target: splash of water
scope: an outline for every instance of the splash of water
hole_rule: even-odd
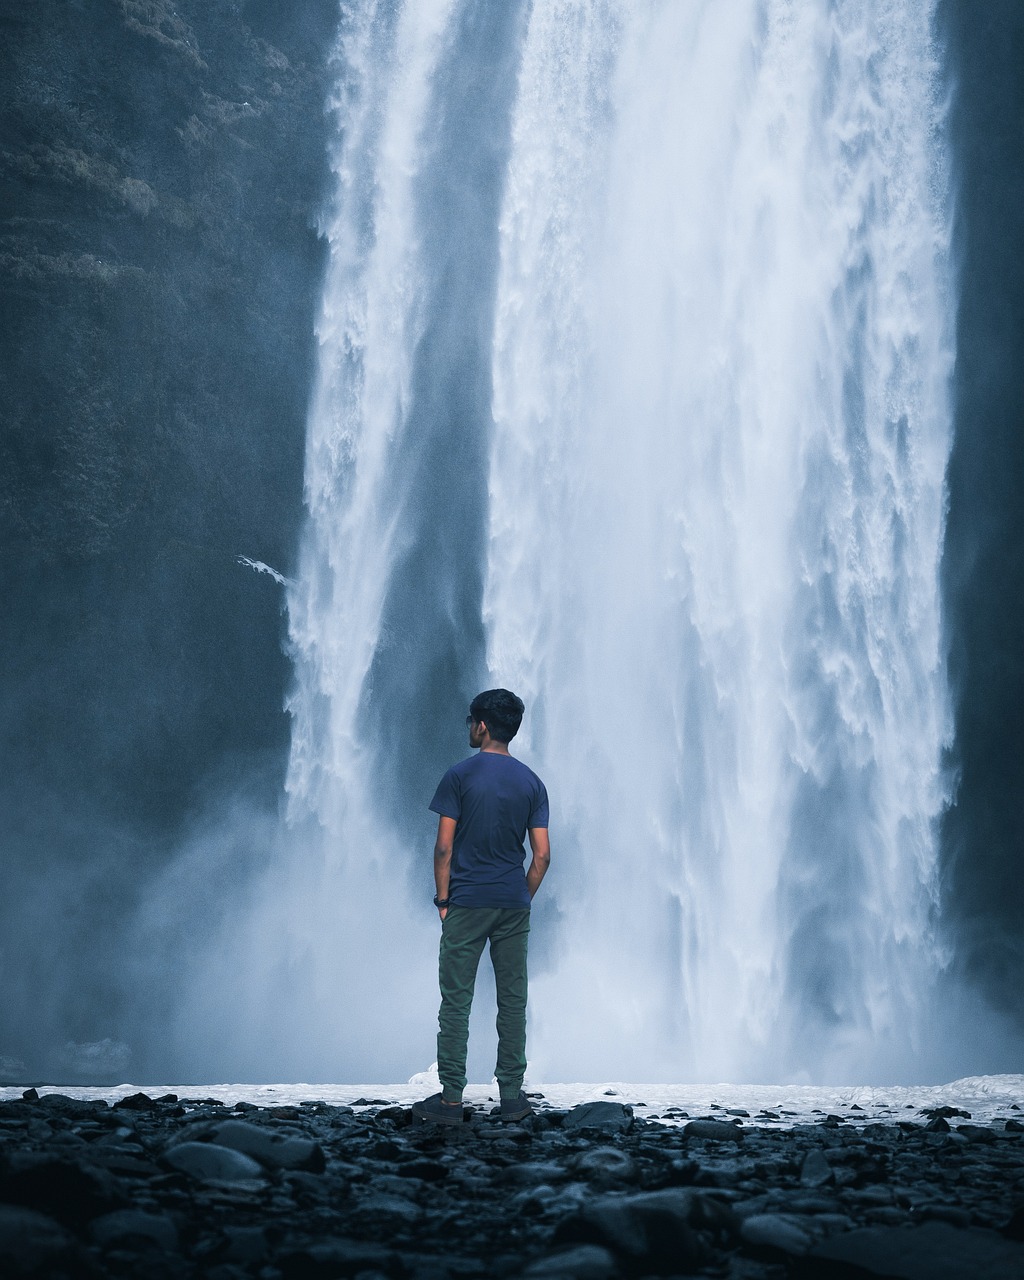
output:
[[[466,750],[457,733],[468,697],[488,682],[516,688],[530,706],[518,750],[550,784],[555,868],[536,906],[531,1048],[537,1078],[845,1079],[919,1074],[928,986],[940,962],[934,941],[936,818],[944,801],[939,754],[949,731],[937,584],[949,433],[950,311],[945,176],[929,6],[885,0],[636,4],[618,0],[534,0],[533,6],[426,0],[399,6],[368,0],[343,6],[339,64],[337,183],[307,460],[308,528],[288,610],[296,674],[288,797],[290,847],[253,918],[250,953],[266,984],[288,979],[288,1050],[267,1071],[330,1078],[398,1078],[429,1061],[434,1005],[427,801],[440,770]]]

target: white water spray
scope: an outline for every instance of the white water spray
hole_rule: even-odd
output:
[[[611,1077],[833,1078],[909,1069],[926,1033],[919,1020],[934,971],[935,821],[943,801],[938,761],[949,728],[939,635],[938,567],[949,434],[950,313],[945,197],[929,19],[920,6],[878,3],[587,5],[536,4],[524,58],[502,230],[502,265],[495,335],[495,417],[487,610],[490,668],[534,707],[531,750],[557,801],[558,901],[564,918],[558,964],[533,987],[541,1077],[555,1079],[589,1061]]]
[[[536,1],[529,6],[429,0],[400,4],[344,4],[339,59],[337,185],[307,459],[308,526],[288,612],[296,672],[285,853],[256,897],[249,932],[254,991],[287,993],[271,1075],[395,1079],[429,1063],[436,1005],[427,780],[451,761],[467,695],[488,681],[517,689],[530,707],[517,750],[546,779],[553,801],[553,870],[537,902],[531,1012],[533,1078],[835,1080],[920,1074],[929,1046],[923,1012],[939,961],[932,938],[941,748],[949,729],[939,632],[938,566],[949,433],[950,311],[943,150],[928,6],[884,0]],[[475,589],[475,630],[463,602]]]

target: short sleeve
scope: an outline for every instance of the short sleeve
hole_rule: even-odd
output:
[[[549,824],[549,807],[548,796],[544,784],[538,780],[537,790],[532,803],[530,815],[527,825],[528,829],[537,828],[547,828]]]
[[[441,816],[448,817],[457,821],[461,816],[461,799],[459,781],[454,769],[449,769],[441,780],[429,805],[429,809]]]

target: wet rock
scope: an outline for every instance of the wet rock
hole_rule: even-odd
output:
[[[307,1243],[281,1252],[275,1259],[275,1264],[286,1280],[334,1280],[341,1277],[376,1271],[384,1275],[393,1274],[395,1258],[391,1251],[379,1245],[357,1242],[341,1238],[328,1238]]]
[[[101,1246],[144,1244],[170,1253],[178,1249],[178,1230],[172,1219],[168,1216],[128,1209],[105,1214],[93,1220],[89,1229],[91,1238]]]
[[[911,1228],[866,1228],[832,1237],[812,1247],[802,1265],[799,1275],[818,1280],[834,1280],[840,1264],[846,1267],[845,1275],[865,1277],[875,1276],[903,1280],[1017,1280],[1024,1274],[1024,1245],[1005,1239],[995,1232],[983,1229],[961,1229],[942,1223],[934,1222]]]
[[[637,1170],[636,1162],[625,1152],[610,1146],[598,1146],[582,1153],[574,1161],[572,1167],[576,1174],[599,1186],[608,1186],[629,1182],[636,1178]]]
[[[216,1125],[211,1131],[214,1142],[222,1146],[242,1153],[270,1168],[323,1172],[326,1163],[323,1149],[319,1143],[308,1138],[280,1132],[237,1119],[232,1119]]]
[[[779,1213],[763,1213],[744,1218],[740,1228],[740,1235],[745,1244],[754,1247],[755,1251],[768,1253],[774,1255],[799,1256],[805,1253],[813,1242],[814,1236],[807,1226],[807,1222],[794,1215]]]
[[[362,1218],[368,1220],[372,1219],[410,1223],[422,1217],[424,1209],[404,1195],[372,1190],[361,1197],[359,1203],[359,1211]]]
[[[0,1200],[24,1206],[54,1217],[65,1225],[76,1228],[102,1213],[125,1207],[128,1202],[124,1187],[109,1172],[78,1161],[30,1151],[15,1153],[7,1162],[0,1179]]]
[[[675,1188],[624,1197],[602,1196],[585,1205],[579,1213],[559,1224],[554,1237],[555,1243],[578,1244],[595,1244],[610,1250],[636,1270],[664,1274],[679,1273],[700,1265],[706,1260],[706,1249],[690,1224],[696,1198],[693,1191]]]
[[[5,1275],[16,1276],[51,1273],[60,1266],[70,1264],[78,1253],[78,1248],[72,1236],[55,1219],[22,1206],[0,1204],[0,1269]]]
[[[450,1172],[448,1166],[437,1161],[425,1158],[404,1162],[397,1171],[400,1177],[420,1180],[426,1182],[439,1182],[447,1178]]]
[[[597,1101],[575,1106],[565,1116],[562,1122],[563,1130],[578,1131],[592,1129],[616,1133],[625,1133],[631,1129],[633,1122],[632,1108],[620,1103]]]
[[[956,1127],[956,1133],[973,1143],[991,1143],[997,1141],[996,1133],[991,1129],[985,1126],[969,1124],[962,1124]]]
[[[259,1163],[244,1153],[212,1143],[184,1142],[173,1147],[164,1153],[165,1162],[196,1179],[204,1181],[244,1182],[262,1178],[264,1171]]]
[[[543,1161],[539,1162],[532,1161],[527,1163],[510,1165],[497,1171],[497,1181],[501,1184],[519,1187],[532,1187],[547,1183],[555,1183],[563,1181],[567,1175],[562,1166],[556,1163]]]
[[[127,1110],[141,1112],[159,1111],[159,1104],[143,1092],[139,1092],[123,1098],[113,1104],[113,1110]],[[177,1096],[171,1095],[173,1101],[177,1103]]]
[[[76,1099],[59,1093],[43,1095],[39,1099],[35,1108],[44,1113],[50,1113],[73,1119],[88,1119],[109,1111],[106,1101],[91,1101]]]
[[[683,1129],[684,1137],[710,1141],[738,1143],[743,1141],[743,1132],[738,1126],[729,1122],[705,1119],[696,1119],[688,1122]]]
[[[802,1163],[800,1175],[800,1181],[803,1186],[814,1188],[823,1186],[833,1182],[836,1178],[832,1168],[823,1152],[818,1147],[807,1152]]]
[[[537,1261],[526,1268],[522,1274],[535,1280],[610,1280],[620,1274],[615,1258],[609,1250],[597,1245],[582,1245],[574,1248],[562,1250]]]
[[[225,1229],[225,1247],[222,1255],[225,1261],[242,1263],[257,1264],[267,1261],[270,1252],[265,1230],[261,1227],[236,1227],[230,1226]]]

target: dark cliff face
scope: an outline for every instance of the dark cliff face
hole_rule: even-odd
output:
[[[329,59],[337,16],[337,0],[42,0],[5,2],[0,10],[0,404],[0,571],[3,583],[0,807],[6,888],[0,928],[13,952],[27,927],[25,902],[44,896],[50,945],[17,968],[25,983],[0,1008],[0,1050],[22,1036],[30,988],[60,987],[72,954],[86,974],[144,877],[207,797],[242,780],[274,806],[289,734],[282,704],[289,673],[282,651],[281,588],[235,561],[242,554],[288,571],[300,519],[305,416],[315,354],[314,322],[324,259],[314,226],[327,181]]]
[[[1024,835],[1024,336],[1024,169],[1020,142],[1024,136],[1024,8],[1015,0],[994,0],[982,6],[963,0],[949,0],[940,11],[949,50],[953,104],[951,124],[957,214],[955,244],[960,283],[955,390],[955,440],[948,473],[949,513],[942,581],[957,735],[949,761],[959,780],[955,802],[943,824],[943,908],[959,971],[980,984],[997,1005],[1024,1026],[1024,879],[1020,874]]]

